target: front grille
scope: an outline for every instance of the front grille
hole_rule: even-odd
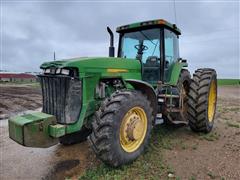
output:
[[[70,76],[58,75],[38,75],[41,85],[42,89],[43,103],[43,112],[53,115],[55,115],[58,123],[65,124],[70,124],[75,122],[78,120],[81,109],[82,101],[82,88],[81,81],[76,78],[68,77]]]

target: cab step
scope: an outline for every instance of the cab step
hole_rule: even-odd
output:
[[[169,113],[173,112],[171,113],[177,113],[181,111],[179,108],[169,107],[171,108],[167,108],[166,111]]]
[[[155,124],[156,125],[158,125],[163,123],[162,114],[163,113],[159,113],[156,115]]]
[[[157,98],[180,98],[180,96],[178,95],[165,94],[161,94],[157,96],[159,97]]]

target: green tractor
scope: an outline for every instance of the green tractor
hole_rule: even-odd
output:
[[[41,68],[44,72],[38,77],[42,87],[43,105],[42,112],[38,112],[15,117],[9,120],[9,130],[10,138],[22,145],[30,147],[49,147],[59,142],[64,145],[74,144],[88,139],[97,157],[105,163],[115,167],[130,163],[142,154],[148,143],[156,119],[162,118],[165,123],[180,124],[188,124],[193,131],[208,133],[213,128],[217,97],[217,91],[216,70],[208,68],[197,69],[192,78],[187,68],[187,61],[179,57],[179,49],[178,38],[181,33],[177,26],[161,19],[120,26],[116,30],[119,34],[119,43],[117,57],[114,56],[113,35],[111,29],[107,28],[110,35],[109,57],[76,58],[42,63]]]

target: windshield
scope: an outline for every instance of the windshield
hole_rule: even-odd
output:
[[[146,63],[147,59],[151,57],[160,58],[160,30],[159,28],[157,29],[153,29],[131,32],[123,34],[120,47],[121,47],[120,52],[120,56],[123,58],[127,58],[138,59],[142,61],[144,63]]]

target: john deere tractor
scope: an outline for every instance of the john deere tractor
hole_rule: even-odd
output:
[[[208,133],[213,128],[217,97],[216,70],[208,68],[197,69],[193,75],[192,79],[187,69],[188,65],[185,59],[180,58],[178,40],[181,33],[175,24],[171,24],[165,20],[159,19],[121,26],[116,30],[119,35],[119,44],[116,58],[114,54],[114,38],[111,29],[107,28],[110,35],[109,57],[96,57],[78,58],[47,62],[40,65],[43,73],[38,76],[41,84],[43,100],[42,112],[37,112],[11,118],[9,122],[9,130],[10,138],[22,145],[32,147],[49,147],[58,143],[66,145],[88,140],[97,157],[107,164],[115,167],[130,163],[143,153],[149,141],[152,129],[156,119],[162,118],[165,123],[180,124],[188,124],[193,131]]]

